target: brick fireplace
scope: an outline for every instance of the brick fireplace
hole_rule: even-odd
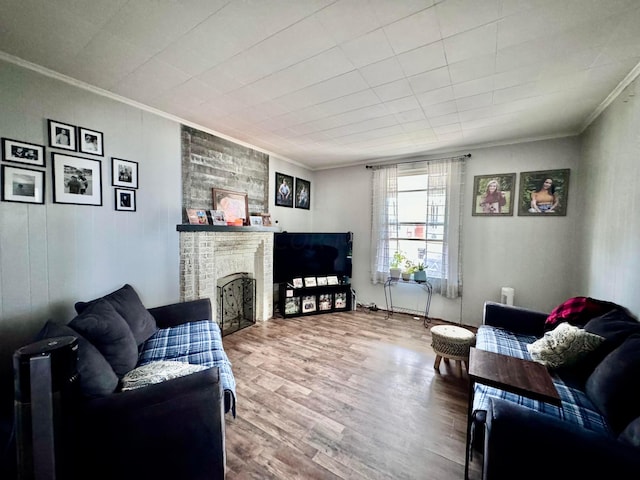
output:
[[[256,321],[265,321],[272,317],[273,307],[273,282],[272,278],[273,258],[273,231],[260,231],[264,229],[249,227],[229,227],[178,225],[177,229],[180,234],[180,295],[182,302],[202,298],[210,298],[213,312],[213,320],[217,321],[218,279],[239,273],[247,273],[255,279],[255,310]]]

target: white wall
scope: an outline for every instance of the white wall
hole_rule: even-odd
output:
[[[587,130],[583,136],[582,151],[583,167],[578,178],[578,185],[581,225],[578,238],[582,241],[576,278],[580,283],[582,291],[595,298],[606,299],[625,306],[640,317],[640,250],[638,243],[640,236],[640,189],[638,185],[640,178],[640,79],[635,79]]]
[[[73,302],[92,299],[129,283],[138,291],[145,306],[152,306],[179,301],[179,264],[177,224],[181,222],[180,125],[174,122],[10,64],[0,62],[0,136],[47,146],[47,118],[104,132],[104,154],[102,158],[103,206],[81,206],[53,203],[51,150],[46,146],[45,205],[0,202],[0,375],[10,371],[10,357],[14,350],[29,340],[49,318],[66,323],[74,317]],[[139,185],[136,212],[114,211],[114,189],[111,185],[111,156],[139,162]]]
[[[573,273],[577,213],[570,197],[566,217],[541,217],[472,217],[473,176],[562,168],[570,168],[574,174],[578,164],[579,147],[577,138],[562,139],[464,151],[473,154],[467,164],[463,222],[463,302],[451,301],[434,294],[429,316],[470,325],[480,325],[484,300],[500,301],[500,286],[514,286],[517,305],[548,311],[569,297],[574,290]],[[386,307],[383,285],[373,285],[370,280],[371,171],[362,166],[315,172],[317,204],[314,214],[314,231],[354,231],[354,257],[353,284],[361,304],[375,303],[380,307]],[[394,305],[420,311],[424,309],[424,294],[417,287],[400,285],[394,292]]]

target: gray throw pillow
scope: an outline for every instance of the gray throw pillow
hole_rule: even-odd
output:
[[[136,366],[138,358],[137,344],[127,323],[107,300],[100,299],[92,303],[70,322],[69,326],[89,340],[102,354],[120,378]]]
[[[100,298],[107,300],[128,324],[135,339],[137,345],[141,344],[154,334],[158,329],[155,319],[148,311],[142,303],[137,293],[130,284],[125,284],[123,287]],[[88,302],[77,302],[75,305],[76,312],[80,314],[90,305],[100,299],[96,299]]]
[[[75,336],[78,340],[78,355],[77,368],[79,379],[78,379],[81,392],[86,396],[91,397],[105,396],[114,392],[118,385],[118,378],[112,368],[102,354],[85,338],[80,334],[68,326],[55,323],[49,319],[36,338],[39,340],[63,336]]]

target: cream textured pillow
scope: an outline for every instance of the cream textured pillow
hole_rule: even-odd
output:
[[[575,363],[586,354],[596,349],[605,339],[602,337],[585,331],[585,330],[565,322],[558,325],[555,329],[545,333],[543,337],[528,345],[527,349],[533,360],[542,364],[551,369],[558,368],[562,366],[569,366]]]
[[[186,375],[209,368],[201,365],[194,365],[178,361],[155,361],[142,366],[128,372],[121,380],[122,391],[132,390]]]

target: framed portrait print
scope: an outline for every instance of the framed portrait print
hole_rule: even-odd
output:
[[[313,295],[302,296],[302,313],[308,313],[315,312],[316,310],[316,297],[317,296]]]
[[[138,162],[111,157],[112,167],[112,185],[122,187],[134,189],[138,189]]]
[[[276,172],[275,185],[276,183],[275,192],[275,206],[293,207],[294,190],[294,177],[284,174]]]
[[[263,217],[260,215],[252,215],[248,218],[250,218],[250,225],[253,226],[263,226]]]
[[[212,191],[214,210],[223,210],[227,222],[239,223],[240,225],[244,225],[248,224],[248,197],[246,193],[238,192],[222,189],[213,188]]]
[[[207,225],[209,224],[206,210],[190,208],[187,208],[186,211],[189,222],[192,225]]]
[[[100,156],[104,156],[103,141],[103,136],[102,132],[88,129],[83,127],[78,127],[78,133],[79,151],[83,153]]]
[[[62,123],[54,120],[48,119],[48,124],[49,146],[55,148],[76,151],[76,127],[72,125]]]
[[[310,209],[310,182],[296,177],[295,184],[295,208]]]
[[[515,193],[516,179],[516,173],[510,173],[506,174],[502,174],[482,175],[474,177],[473,196],[474,200],[472,214],[474,216],[512,216]]]
[[[127,189],[115,188],[115,210],[120,211],[136,211],[136,191]]]
[[[54,203],[61,203],[81,205],[102,205],[101,161],[92,159],[82,158],[64,154],[53,153],[53,199]]]
[[[44,146],[19,141],[6,138],[2,138],[2,159],[6,161],[26,164],[39,167],[45,167],[45,150]]]
[[[565,216],[567,207],[569,188],[570,169],[559,169],[555,170],[549,170],[526,172],[520,173],[520,181],[518,205],[518,215],[527,216]]]
[[[45,172],[43,171],[24,168],[20,168],[7,165],[2,165],[2,201],[23,203],[44,204],[44,193],[45,183],[44,178]]]

